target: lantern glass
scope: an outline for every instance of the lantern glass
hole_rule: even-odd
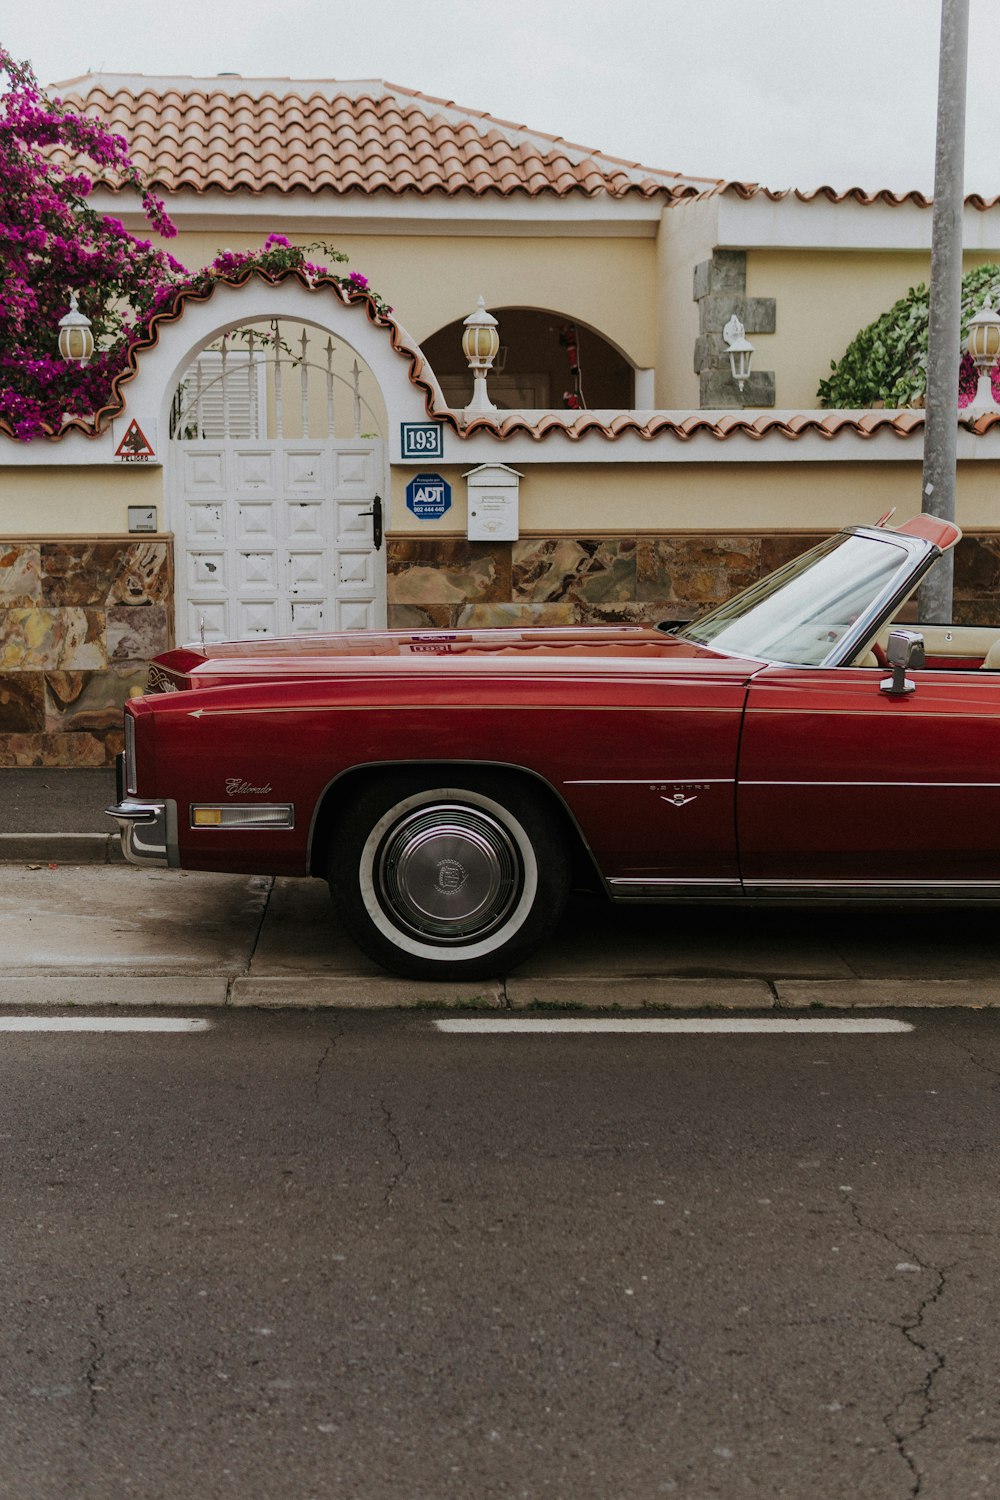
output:
[[[1000,317],[985,309],[976,317],[970,320],[968,346],[969,352],[977,363],[987,361],[994,362],[1000,354]]]
[[[752,351],[748,349],[733,349],[730,353],[730,358],[733,377],[741,387],[749,377]]]
[[[88,363],[94,352],[95,345],[90,320],[79,310],[77,294],[74,290],[70,295],[70,310],[59,322],[58,348],[61,355],[67,362],[84,365]]]
[[[495,327],[475,324],[466,327],[463,337],[463,350],[468,361],[491,362],[498,351],[500,340]]]
[[[462,341],[462,348],[469,365],[474,368],[489,368],[499,349],[500,343],[496,319],[485,310],[484,298],[480,295],[476,311],[465,320]]]
[[[78,325],[63,328],[60,332],[58,341],[60,354],[66,362],[86,363],[93,354],[94,342],[90,329]]]

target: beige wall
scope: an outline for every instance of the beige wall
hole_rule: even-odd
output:
[[[522,532],[535,534],[683,530],[718,531],[733,529],[833,529],[847,523],[869,523],[894,504],[900,521],[920,510],[920,462],[814,463],[608,464],[522,465],[520,520]],[[158,505],[162,528],[162,468],[126,467],[7,469],[0,474],[0,533],[3,538],[119,535],[127,530],[128,504]],[[420,522],[405,508],[405,489],[414,471],[397,467],[392,474],[391,533],[429,538],[465,534],[467,521],[465,473],[471,465],[435,467],[453,486],[453,507],[441,522]],[[958,519],[967,529],[1000,527],[1000,465],[979,461],[959,464]]]
[[[920,511],[920,461],[891,463],[715,464],[614,465],[608,464],[521,466],[520,525],[523,534],[551,535],[562,532],[576,537],[638,531],[833,530],[845,524],[870,524],[893,505],[901,522]],[[437,469],[453,486],[453,507],[440,522],[418,522],[405,507],[405,488],[411,473],[396,469],[392,477],[393,506],[390,531],[426,539],[465,533],[466,519],[464,468],[446,467]],[[1000,465],[978,462],[959,465],[958,520],[966,528],[1000,527]]]
[[[697,409],[700,401],[699,378],[694,369],[695,342],[699,331],[699,308],[693,297],[693,275],[696,264],[710,259],[716,242],[717,206],[713,199],[702,202],[693,201],[664,210],[657,247],[657,335],[655,405],[661,409],[684,410]]]
[[[163,527],[163,468],[138,464],[134,465],[0,469],[0,537],[26,537],[119,535],[128,531],[127,507],[133,505],[158,506],[158,523]]]
[[[831,361],[839,361],[855,334],[886,311],[912,287],[929,280],[930,256],[915,252],[858,252],[753,250],[748,253],[747,296],[774,297],[777,303],[776,331],[773,335],[753,334],[755,369],[775,371],[777,409],[815,409],[819,382],[829,374]],[[1000,257],[1000,252],[995,256],[978,254],[965,257],[965,270]]]
[[[521,530],[537,534],[689,529],[709,532],[743,527],[768,529],[835,528],[843,524],[868,523],[894,504],[900,521],[920,510],[920,461],[909,462],[638,464],[587,463],[539,465],[521,464],[520,513]],[[28,469],[0,470],[0,537],[115,536],[126,532],[128,504],[157,505],[163,527],[162,469],[144,466]],[[434,466],[453,487],[453,507],[440,522],[419,522],[405,507],[405,489],[415,471],[398,467],[392,472],[390,532],[426,538],[466,533],[466,464]],[[958,521],[967,528],[1000,527],[1000,464],[978,461],[959,464]]]
[[[418,342],[473,311],[481,293],[488,307],[515,305],[555,311],[593,327],[640,367],[652,367],[656,358],[656,329],[650,314],[656,296],[656,242],[651,238],[479,237],[340,235],[332,222],[328,240],[350,257],[349,265],[332,269],[360,271],[390,304],[401,323]],[[221,247],[239,250],[260,248],[262,237],[219,233],[180,234],[171,252],[191,269],[211,262]],[[308,236],[295,236],[299,243],[308,243]]]

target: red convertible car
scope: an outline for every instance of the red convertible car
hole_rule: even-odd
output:
[[[921,515],[898,529],[849,527],[717,609],[689,623],[642,627],[350,634],[179,647],[152,663],[147,694],[127,703],[116,818],[127,857],[136,864],[326,878],[347,929],[386,968],[417,977],[495,977],[519,962],[551,931],[573,882],[588,879],[615,901],[1000,899],[1000,628],[896,624],[924,574],[961,533],[950,523]]]

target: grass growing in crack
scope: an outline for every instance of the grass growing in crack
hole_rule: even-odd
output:
[[[551,1013],[588,1011],[599,1008],[572,1001],[549,1001],[538,999],[534,999],[524,1005],[515,1007],[520,1011],[543,1012]],[[620,1009],[620,1006],[614,1005],[607,1007],[598,1007],[602,1009]]]
[[[486,996],[474,996],[452,1000],[434,999],[418,999],[413,1003],[412,1010],[431,1010],[435,1011],[460,1009],[483,1010],[496,1010],[500,1008],[494,998]]]

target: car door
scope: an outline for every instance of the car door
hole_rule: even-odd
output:
[[[578,716],[542,717],[535,762],[566,801],[613,893],[619,899],[647,899],[686,894],[739,894],[734,807],[735,776],[747,680],[758,664],[711,658],[706,652],[701,660],[680,665],[655,663],[646,672],[622,671],[586,685],[590,702]]]
[[[880,689],[888,674],[878,667],[808,668],[770,666],[754,677],[749,686],[738,773],[737,818],[741,873],[748,893],[778,888],[790,894],[828,886],[831,892],[885,890],[946,895],[948,885],[1000,886],[1000,675],[982,671],[920,670],[909,674],[916,690],[896,697]]]

